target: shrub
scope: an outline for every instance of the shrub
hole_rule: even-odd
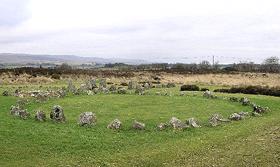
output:
[[[209,91],[209,89],[207,88],[201,88],[200,91],[206,92],[204,91]]]
[[[280,97],[280,89],[279,87],[275,87],[269,88],[270,87],[253,86],[248,86],[246,87],[233,87],[229,89],[218,89],[214,90],[214,92],[231,93],[235,93],[252,94],[258,94],[263,95],[276,96]]]
[[[199,87],[196,85],[182,85],[180,89],[180,91],[199,91]]]

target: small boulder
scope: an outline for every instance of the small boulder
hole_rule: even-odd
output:
[[[197,128],[201,127],[198,123],[198,121],[193,118],[191,118],[186,121],[187,125],[188,125],[192,127]]]
[[[144,130],[145,128],[145,124],[137,121],[134,121],[132,127],[133,129],[140,130]]]
[[[18,106],[14,106],[12,105],[10,109],[10,114],[14,116],[19,116],[20,107]]]
[[[260,114],[265,113],[269,111],[270,111],[268,107],[262,107],[258,105],[253,104],[253,112],[259,113]]]
[[[94,113],[90,112],[83,112],[85,113],[81,113],[79,117],[79,122],[78,122],[80,126],[89,125],[95,124],[97,120],[96,117],[96,115]]]
[[[120,87],[120,89],[119,87],[117,91],[118,93],[119,94],[126,94],[127,92],[128,91],[124,88]]]
[[[121,128],[122,124],[120,120],[118,119],[116,119],[111,122],[110,123],[107,127],[109,129],[119,130]]]
[[[250,105],[250,100],[248,98],[244,97],[240,99],[240,103],[245,106]]]
[[[133,81],[129,81],[128,85],[128,89],[131,90],[133,89],[135,84],[134,83]]]
[[[170,124],[173,128],[174,129],[184,129],[188,127],[187,125],[182,122],[182,121],[175,117],[172,117],[169,122]]]
[[[43,122],[44,121],[46,121],[46,116],[45,112],[41,111],[37,111],[35,115],[35,120]]]
[[[30,113],[28,112],[26,111],[28,110],[19,110],[19,117],[22,119],[26,119],[30,117]]]
[[[53,108],[52,112],[50,113],[50,117],[53,121],[60,122],[65,122],[66,118],[65,118],[63,110],[61,106],[57,105],[56,104]]]
[[[238,102],[238,98],[236,97],[231,97],[228,99],[232,102]]]
[[[144,93],[144,88],[142,86],[138,85],[136,87],[135,94],[142,95],[144,95],[145,91]]]
[[[229,122],[229,120],[225,119],[219,114],[213,114],[209,119],[209,124],[210,122],[211,126],[217,126],[221,124],[223,122]]]
[[[168,128],[168,124],[166,123],[161,123],[157,125],[157,129],[161,131],[162,130],[166,130],[164,129]]]
[[[240,115],[236,113],[234,113],[230,115],[229,118],[230,120],[239,121],[237,120],[242,120],[243,117]]]
[[[207,92],[206,90],[203,94],[203,97],[209,98],[213,98],[211,99],[216,98],[218,97],[216,96],[212,93],[212,92],[207,90]]]
[[[109,91],[114,92],[118,89],[117,88],[116,85],[112,85],[109,87]]]

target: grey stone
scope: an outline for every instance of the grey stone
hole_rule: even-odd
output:
[[[130,90],[134,89],[135,86],[133,85],[135,85],[133,81],[129,81],[128,86],[129,91]]]
[[[249,99],[245,97],[244,97],[240,99],[240,103],[245,106],[250,105],[251,104]]]
[[[225,119],[219,114],[213,114],[209,119],[209,124],[210,122],[211,126],[217,126],[221,124],[223,122],[229,122],[229,120]]]
[[[85,113],[81,113],[79,117],[79,125],[81,126],[88,125],[92,125],[96,124],[97,118],[96,120],[96,115],[94,113],[90,112],[83,112]]]
[[[229,118],[231,120],[236,120],[234,121],[242,120],[242,116],[236,113],[234,113],[230,115]]]
[[[35,115],[35,120],[43,122],[44,121],[46,121],[46,116],[45,112],[41,111],[37,111]]]
[[[184,129],[188,127],[187,125],[182,122],[182,121],[175,117],[172,117],[169,122],[169,123],[173,128],[174,129]]]
[[[99,88],[106,88],[107,86],[106,79],[102,78],[104,79],[99,79]]]
[[[122,124],[120,120],[116,119],[112,121],[107,127],[109,129],[119,130],[121,128]]]
[[[161,131],[162,130],[166,130],[164,129],[168,128],[168,124],[166,123],[161,123],[157,125],[157,129]]]
[[[118,88],[117,92],[119,93],[117,94],[126,94],[127,92],[125,88]]]
[[[255,112],[260,114],[265,113],[271,110],[267,107],[262,107],[258,105],[253,104],[253,112]]]
[[[186,122],[189,126],[196,128],[202,127],[198,124],[198,121],[197,120],[193,118],[189,118]]]
[[[75,86],[72,81],[73,80],[69,80],[68,82],[67,91],[73,93],[75,93],[77,90]]]
[[[133,129],[140,130],[144,130],[145,128],[145,124],[137,121],[134,121],[132,127]]]
[[[109,89],[111,92],[115,92],[117,90],[116,85],[111,85]]]
[[[63,108],[61,106],[57,105],[55,105],[52,110],[50,114],[50,118],[54,121],[59,122],[65,122],[66,119],[64,115]]]
[[[26,111],[28,110],[19,110],[19,117],[22,119],[26,119],[30,117],[30,113],[28,112]]]
[[[207,90],[207,92],[206,90],[203,94],[203,97],[209,98],[213,98],[211,99],[216,98],[218,97],[216,96],[212,93],[212,92]]]
[[[145,91],[144,93],[144,88],[142,86],[138,85],[136,87],[135,94],[142,95],[144,95]]]
[[[19,106],[14,106],[12,105],[10,109],[10,114],[15,116],[19,116],[19,111],[21,110]]]

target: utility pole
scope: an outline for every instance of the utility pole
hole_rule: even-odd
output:
[[[215,57],[216,56],[212,55],[212,63],[213,67],[215,63]]]

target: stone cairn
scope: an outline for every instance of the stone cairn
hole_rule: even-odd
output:
[[[94,113],[90,112],[83,112],[85,113],[81,113],[79,117],[79,121],[78,122],[80,126],[88,125],[92,125],[96,124],[97,118],[96,120],[96,115]]]
[[[52,110],[50,114],[50,117],[53,121],[58,122],[65,122],[66,120],[65,115],[64,117],[64,113],[62,107],[58,105],[55,105]]]

